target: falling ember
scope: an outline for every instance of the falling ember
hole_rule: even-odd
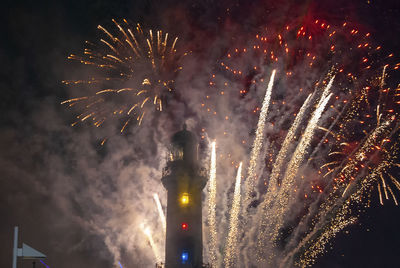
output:
[[[101,143],[101,146],[103,146],[107,140],[107,138],[104,138]]]
[[[160,220],[163,228],[164,234],[166,233],[166,220],[159,197],[157,193],[154,193],[153,196],[154,199],[156,204],[159,215]]]
[[[251,194],[254,189],[256,178],[256,168],[258,161],[263,142],[264,130],[265,125],[271,98],[272,88],[273,87],[276,70],[273,70],[271,74],[269,82],[266,91],[257,125],[256,134],[250,155],[250,160],[247,174],[246,189],[245,202],[249,202],[250,198],[251,198]]]
[[[394,201],[396,206],[398,206],[398,204],[395,194],[394,194],[392,189],[389,187],[388,188],[392,196],[393,200]]]
[[[224,267],[234,267],[235,260],[237,252],[238,226],[238,222],[240,209],[241,193],[240,186],[241,188],[241,180],[242,162],[240,162],[237,172],[234,194],[231,211],[230,210],[229,230],[227,239],[225,247]]]
[[[141,226],[142,231],[146,236],[149,242],[154,254],[157,261],[161,260],[161,258],[159,254],[158,250],[154,241],[149,227],[147,227]]]
[[[378,188],[379,196],[380,204],[383,205],[383,202],[381,188],[380,183],[378,183]]]
[[[177,38],[172,39],[172,42],[168,42],[168,34],[158,30],[154,36],[152,30],[143,31],[139,24],[132,28],[125,19],[122,25],[113,19],[116,29],[110,32],[99,24],[98,28],[105,36],[97,45],[87,42],[88,47],[84,51],[83,56],[71,55],[67,58],[95,68],[97,76],[81,80],[67,80],[62,82],[67,85],[89,85],[97,91],[86,96],[72,98],[61,103],[69,107],[73,106],[84,110],[83,116],[78,116],[75,124],[93,118],[93,126],[100,127],[105,122],[116,118],[124,120],[120,130],[121,134],[127,129],[128,125],[135,121],[137,125],[141,125],[145,114],[153,110],[161,112],[164,106],[163,102],[172,96],[174,89],[174,80],[177,74],[182,68],[177,61],[186,54],[178,54],[176,50]]]
[[[208,197],[208,213],[209,235],[209,252],[210,256],[211,264],[216,267],[217,265],[217,237],[216,214],[216,196],[217,192],[216,179],[216,142],[214,141],[211,145],[211,151],[210,174],[209,178]]]

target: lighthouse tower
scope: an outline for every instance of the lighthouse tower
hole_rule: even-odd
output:
[[[167,164],[163,171],[163,175],[162,182],[167,191],[167,222],[166,235],[165,258],[165,268],[170,268],[191,267],[198,268],[202,267],[202,252],[203,248],[202,241],[202,191],[206,184],[207,180],[204,170],[199,167],[198,160],[198,143],[195,135],[191,132],[186,130],[186,126],[184,126],[182,131],[175,133],[172,138]]]

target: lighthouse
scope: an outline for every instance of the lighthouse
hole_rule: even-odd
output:
[[[207,182],[205,170],[201,168],[198,162],[198,143],[196,137],[192,132],[188,131],[184,125],[183,129],[173,135],[168,153],[166,166],[163,171],[162,182],[167,191],[167,217],[165,255],[165,268],[184,268],[188,267],[199,268],[203,267],[202,250],[203,250],[202,229],[202,191]]]

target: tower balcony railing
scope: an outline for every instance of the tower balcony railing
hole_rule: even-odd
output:
[[[207,168],[202,167],[198,169],[198,175],[201,177],[208,177],[209,171]],[[169,166],[167,166],[162,169],[162,177],[164,177],[169,176],[172,172],[172,168]]]

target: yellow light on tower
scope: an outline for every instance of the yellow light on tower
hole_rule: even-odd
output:
[[[189,203],[189,194],[187,193],[183,193],[181,197],[180,201],[182,205],[188,205]]]

